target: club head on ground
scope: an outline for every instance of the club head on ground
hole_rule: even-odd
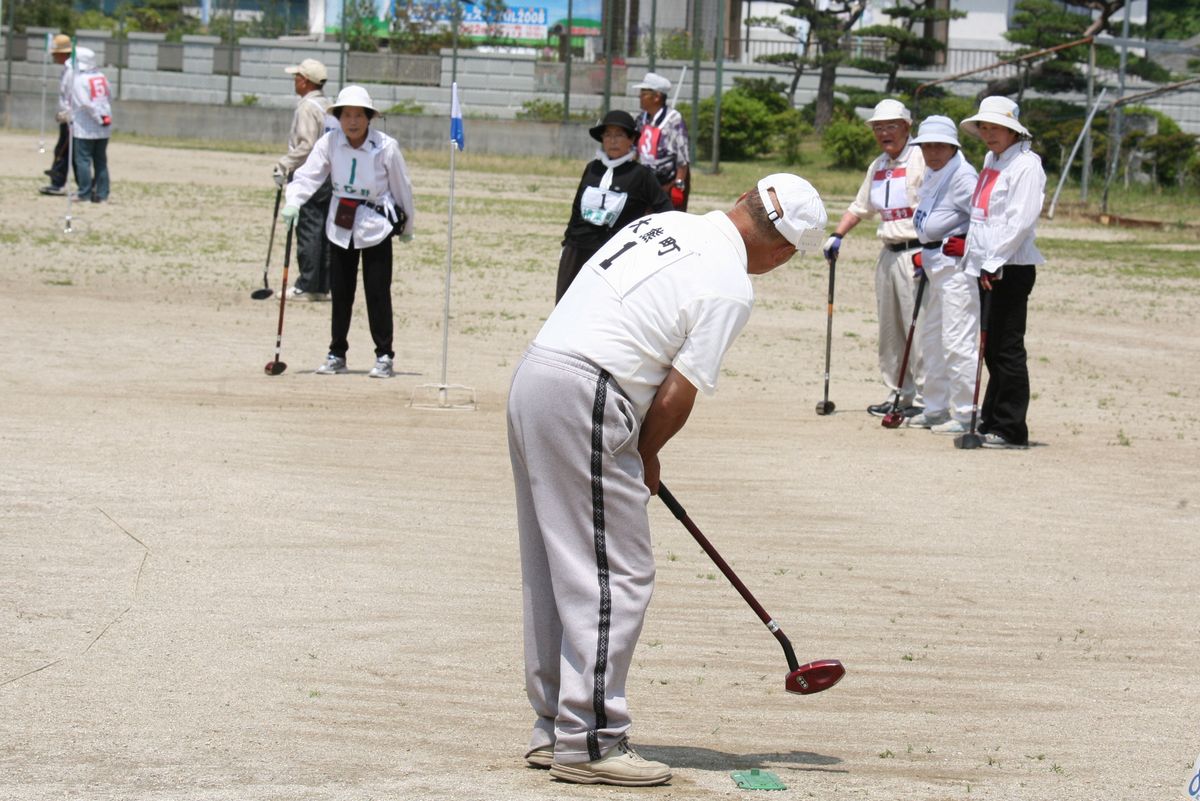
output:
[[[273,296],[274,292],[271,288],[261,288],[253,291],[251,295],[252,299],[257,300],[264,300]]]
[[[896,411],[891,411],[881,419],[881,424],[884,428],[893,429],[898,428],[903,422],[905,418],[902,412]]]
[[[816,412],[818,415],[825,416],[833,413],[836,407],[834,402],[830,401],[821,401],[816,404]]]
[[[795,670],[789,673],[785,680],[785,688],[787,692],[805,695],[820,692],[832,687],[840,681],[845,674],[845,669],[841,662],[833,659],[819,660],[802,665]]]
[[[265,373],[270,376],[277,376],[283,373],[288,368],[285,362],[272,360],[265,365]]]
[[[960,435],[954,438],[954,447],[957,449],[976,449],[981,447],[983,443],[983,437],[977,433],[972,432]]]

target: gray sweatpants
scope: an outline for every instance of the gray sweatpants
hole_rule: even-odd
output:
[[[532,345],[515,371],[508,401],[508,435],[516,495],[523,583],[524,646],[527,696],[537,716],[529,748],[554,745],[556,761],[567,763],[596,760],[622,740],[631,725],[625,694],[626,678],[653,589],[654,567],[647,510],[649,493],[643,482],[643,465],[637,449],[639,426],[633,406],[609,376],[585,359]]]
[[[924,377],[923,356],[920,337],[914,334],[908,364],[901,385],[896,387],[912,320],[916,290],[916,282],[913,277],[912,255],[915,251],[892,252],[885,246],[881,250],[877,263],[875,280],[879,334],[879,364],[882,380],[888,391],[888,401],[899,387],[901,407],[922,401]]]

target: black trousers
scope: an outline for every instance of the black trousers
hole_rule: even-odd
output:
[[[1030,399],[1030,386],[1026,351],[1024,341],[1027,319],[1027,301],[1036,280],[1036,267],[1029,265],[1004,265],[1002,279],[992,284],[987,330],[985,361],[988,372],[988,384],[980,412],[981,420],[980,431],[996,434],[1015,444],[1029,444],[1026,417]]]
[[[558,270],[556,288],[555,303],[561,300],[563,296],[579,272],[583,265],[600,248],[579,247],[569,243],[563,245]]]
[[[361,256],[365,297],[370,331],[375,345],[375,357],[385,355],[394,358],[393,343],[393,312],[390,291],[393,265],[392,241],[389,237],[377,245],[359,250],[352,242],[348,250],[329,241],[331,301],[332,308],[330,353],[345,359],[349,346],[347,341],[356,291],[359,261]]]
[[[329,241],[325,234],[325,227],[332,195],[331,180],[327,179],[301,208],[296,226],[297,260],[299,275],[294,286],[301,291],[313,293],[325,293],[330,292]]]
[[[68,161],[69,127],[67,123],[59,123],[59,135],[53,153],[54,159],[50,169],[45,172],[49,177],[50,185],[61,188],[67,184],[69,165]]]

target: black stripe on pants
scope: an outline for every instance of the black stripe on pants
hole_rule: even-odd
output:
[[[1026,351],[1024,342],[1027,320],[1027,301],[1036,280],[1036,267],[1029,265],[1004,265],[1002,279],[992,283],[985,360],[988,371],[988,383],[981,409],[981,431],[998,435],[1015,444],[1028,445],[1028,431],[1026,419],[1030,398],[1030,386]]]
[[[375,357],[386,355],[393,358],[393,312],[390,292],[393,265],[392,241],[389,237],[377,245],[360,250],[351,243],[350,248],[342,248],[333,242],[329,242],[331,301],[332,308],[330,353],[344,359],[348,350],[348,337],[356,291],[359,258],[361,253],[364,291],[370,331],[375,345]]]
[[[587,732],[587,743],[590,761],[600,760],[601,756],[598,741],[598,730],[608,727],[606,708],[605,675],[607,670],[609,637],[612,607],[608,560],[605,539],[605,522],[603,484],[603,425],[609,376],[606,372],[601,372],[597,384],[592,417],[591,455],[590,459],[592,498],[594,542],[600,594],[600,603],[598,619],[597,657],[594,671],[593,710],[596,718],[595,727]]]

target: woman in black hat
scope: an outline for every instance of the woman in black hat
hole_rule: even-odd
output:
[[[630,113],[614,109],[608,113],[600,123],[590,129],[591,137],[602,144],[596,159],[590,162],[585,169],[574,199],[571,218],[565,231],[557,278],[556,303],[563,296],[585,262],[618,230],[634,220],[649,213],[673,210],[671,201],[659,185],[652,170],[634,161],[635,123]]]

